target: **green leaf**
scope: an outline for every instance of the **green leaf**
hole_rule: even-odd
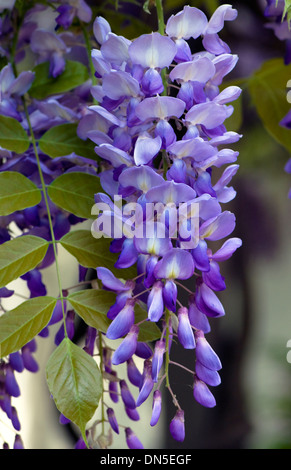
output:
[[[110,307],[115,303],[116,295],[115,293],[103,290],[93,289],[87,289],[87,290],[76,292],[68,296],[67,299],[70,303],[76,312],[84,321],[87,325],[97,329],[98,331],[106,332],[111,320],[107,317],[107,313]]]
[[[47,325],[51,317],[54,308],[56,304],[56,299],[46,296],[29,299],[12,310],[3,314],[0,318],[0,356],[4,357],[16,351],[17,351],[30,341]]]
[[[76,345],[67,338],[65,338],[49,358],[46,369],[46,374],[48,386],[58,409],[62,414],[78,426],[81,431],[84,440],[87,442],[85,432],[87,422],[92,418],[98,406],[102,391],[102,377],[98,367],[93,358],[82,349]]]
[[[41,262],[45,255],[49,244],[47,241],[39,237],[28,235],[24,235],[8,241],[0,245],[0,287],[4,287],[9,283],[37,266]]]
[[[108,291],[95,289],[90,289],[82,291],[76,292],[68,296],[68,300],[76,312],[84,321],[88,325],[102,332],[106,333],[107,329],[111,322],[107,315],[109,309],[115,302],[116,298],[116,294]],[[147,310],[136,303],[135,306],[135,323],[139,323],[143,320],[146,320],[139,325],[139,333],[138,340],[143,342],[146,341],[153,341],[160,338],[161,332],[155,323],[147,321]]]
[[[95,144],[88,140],[85,141],[79,138],[77,134],[77,130],[78,124],[74,123],[68,123],[52,127],[44,134],[39,141],[39,146],[41,151],[52,158],[60,157],[69,155],[74,152],[77,155],[95,160],[99,159],[94,150]]]
[[[286,87],[291,75],[291,65],[285,65],[282,59],[273,59],[265,62],[261,68],[249,79],[248,86],[252,101],[263,124],[267,131],[271,134],[274,139],[286,148],[288,152],[291,152],[291,147],[290,130],[280,126],[280,122],[290,109],[290,105],[287,100],[287,94]]]
[[[8,215],[16,211],[37,205],[41,200],[42,194],[35,184],[26,177],[20,173],[12,171],[7,171],[0,173],[0,216]]]
[[[95,203],[94,196],[95,193],[102,191],[99,177],[91,174],[77,172],[73,172],[69,173],[66,173],[60,176],[53,181],[48,188],[48,194],[52,201],[59,207],[79,217],[87,219],[94,217],[91,213],[92,208]]]
[[[124,279],[133,278],[137,276],[136,268],[132,267],[125,269],[118,269],[113,266],[117,260],[117,255],[109,251],[111,239],[101,237],[98,239],[94,238],[89,230],[75,230],[68,233],[61,238],[60,243],[67,251],[73,255],[82,266],[95,269],[100,266],[110,269],[117,277],[121,277]]]
[[[17,120],[10,117],[0,116],[0,146],[6,149],[20,154],[25,152],[29,148],[30,144],[29,138],[25,131],[21,125]]]
[[[64,72],[59,76],[55,78],[49,76],[49,62],[44,62],[36,66],[33,71],[35,72],[35,79],[29,91],[31,97],[41,100],[49,96],[64,93],[73,89],[81,85],[88,80],[89,74],[86,66],[79,62],[67,60]]]

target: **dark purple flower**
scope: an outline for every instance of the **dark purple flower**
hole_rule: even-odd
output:
[[[170,424],[169,429],[172,436],[175,440],[179,442],[183,442],[185,438],[185,430],[184,411],[180,409],[179,408],[176,413]]]
[[[144,448],[141,442],[130,428],[126,428],[125,430],[126,438],[126,442],[129,449],[142,449]]]
[[[140,387],[140,391],[138,397],[136,401],[136,405],[137,407],[141,405],[147,399],[151,392],[153,388],[154,382],[152,378],[152,368],[151,363],[149,360],[145,360],[144,365],[143,375],[143,379],[142,383]]]
[[[133,325],[128,333],[122,342],[113,354],[112,360],[112,364],[117,365],[122,363],[125,362],[130,359],[135,352],[137,345],[137,341],[139,330],[139,328],[135,325]]]
[[[194,387],[193,392],[195,400],[200,404],[208,408],[212,408],[212,407],[216,406],[216,401],[213,395],[205,383],[201,380],[200,380],[196,377],[194,377]]]
[[[109,423],[111,427],[115,433],[119,434],[119,428],[117,420],[113,409],[111,408],[107,408],[107,415]]]
[[[120,384],[121,396],[123,402],[126,407],[127,408],[131,409],[135,409],[136,407],[136,403],[134,398],[131,392],[128,387],[126,382],[124,380],[120,380]]]

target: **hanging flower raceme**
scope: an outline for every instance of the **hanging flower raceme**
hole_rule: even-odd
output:
[[[209,20],[201,10],[187,6],[179,13],[168,18],[164,36],[158,32],[143,35],[132,41],[114,34],[105,18],[97,17],[94,23],[94,35],[101,48],[92,50],[92,58],[98,83],[90,91],[99,104],[90,107],[79,125],[78,132],[81,137],[91,139],[96,145],[95,150],[100,159],[100,182],[104,192],[95,195],[96,207],[101,209],[92,226],[92,233],[112,237],[111,250],[120,254],[115,267],[124,268],[136,266],[136,279],[125,282],[117,278],[106,268],[97,268],[97,276],[105,289],[116,292],[116,302],[109,310],[108,317],[112,320],[106,334],[107,338],[122,340],[112,357],[112,364],[127,363],[130,382],[139,387],[139,395],[135,402],[125,382],[121,381],[121,395],[127,409],[135,410],[153,394],[152,427],[158,422],[162,406],[161,386],[168,373],[171,344],[175,333],[182,348],[196,350],[196,363],[192,378],[194,399],[205,407],[215,406],[215,399],[209,387],[220,385],[220,360],[204,336],[211,330],[209,320],[224,315],[224,309],[216,293],[227,288],[220,272],[220,262],[228,259],[242,243],[238,238],[228,238],[235,228],[235,216],[222,206],[235,197],[236,191],[228,185],[238,169],[236,162],[239,153],[227,147],[242,136],[226,129],[224,122],[234,112],[231,103],[239,97],[241,90],[234,85],[221,90],[223,79],[235,68],[238,58],[218,36],[225,22],[234,20],[238,13],[230,5],[221,5]],[[139,334],[141,323],[146,328],[147,322],[158,324],[161,336],[156,342],[154,350],[145,349],[142,355]],[[173,400],[177,407],[177,412],[170,425],[170,431],[175,440],[183,441],[185,434],[184,413],[173,394]],[[126,438],[129,447],[139,447],[140,443],[131,430],[126,428]],[[193,54],[188,41],[200,38],[205,49]],[[142,375],[136,372],[133,359],[136,354],[145,360]],[[136,308],[147,308],[146,320],[136,323]],[[187,305],[183,305],[178,297],[180,287],[189,295]],[[212,243],[220,241],[222,247],[213,251]],[[110,424],[118,429],[111,411]],[[183,281],[191,279],[191,288],[185,287]],[[163,372],[164,360],[168,364]]]
[[[273,30],[275,35],[280,41],[284,41],[286,46],[285,51],[284,61],[285,65],[289,65],[291,62],[291,43],[290,14],[290,5],[284,0],[267,0],[268,5],[266,7],[264,11],[264,15],[268,18],[269,22],[265,26],[268,28]],[[283,127],[287,129],[291,129],[291,110],[281,120],[279,124]],[[285,164],[285,170],[287,173],[291,173],[291,159]],[[289,192],[289,198],[291,198],[291,189]]]

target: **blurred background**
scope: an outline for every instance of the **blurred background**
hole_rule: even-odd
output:
[[[288,141],[291,137],[284,135],[284,143],[277,138],[278,133],[267,130],[260,116],[246,82],[267,60],[284,58],[285,44],[277,39],[272,31],[264,26],[269,20],[264,17],[265,0],[231,1],[239,13],[236,21],[227,23],[221,37],[240,58],[236,69],[227,77],[227,81],[241,84],[243,92],[228,127],[244,135],[241,141],[231,147],[240,151],[239,159],[240,169],[232,182],[238,197],[224,208],[235,212],[237,219],[236,235],[243,240],[243,246],[222,267],[228,289],[219,295],[226,312],[225,317],[213,321],[209,341],[222,360],[223,368],[221,372],[222,384],[214,390],[217,406],[213,409],[204,409],[194,401],[189,375],[178,368],[170,369],[172,387],[186,413],[186,440],[180,445],[169,436],[168,427],[175,411],[169,396],[165,394],[162,420],[154,430],[147,424],[151,411],[151,403],[140,406],[141,424],[129,422],[121,408],[120,413],[123,420],[130,423],[146,448],[159,449],[260,449],[291,448],[291,364],[287,360],[287,343],[291,338],[291,201],[288,197],[291,175],[284,173],[284,167],[289,158]],[[71,448],[76,440],[74,428],[59,426],[57,412],[48,394],[43,367],[38,374],[24,373],[18,376],[23,395],[17,399],[17,407],[22,424],[22,435],[26,448]],[[113,31],[131,39],[143,33],[158,29],[154,11],[149,15],[142,10],[143,1],[119,2],[119,10],[115,10],[115,1],[91,1],[87,3],[98,8],[99,13],[109,21]],[[285,75],[274,93],[266,116],[284,116],[288,110],[286,80]],[[77,278],[77,270],[71,257],[61,250],[62,275],[68,285],[73,285]],[[37,358],[40,364],[45,364],[53,348],[53,332],[50,338],[40,338]],[[178,0],[164,0],[165,19],[182,9],[186,2]],[[192,368],[194,356],[177,348],[173,350],[173,360],[180,361],[187,367]],[[208,15],[221,3],[215,0],[203,1],[195,0],[185,4],[201,7]],[[44,273],[44,281],[48,286],[48,295],[53,294],[57,288],[54,284],[54,265]],[[123,434],[114,441],[113,448],[126,448]],[[1,429],[6,430],[6,425],[0,423]],[[286,67],[286,77],[290,69]]]

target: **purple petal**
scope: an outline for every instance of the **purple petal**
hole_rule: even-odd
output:
[[[191,139],[181,140],[174,143],[167,148],[167,150],[178,158],[184,158],[191,157],[195,159],[196,161],[200,161],[211,157],[217,154],[217,150],[209,144],[209,143],[198,137],[199,138]]]
[[[136,165],[145,165],[151,161],[159,152],[161,148],[162,142],[161,138],[158,136],[155,138],[150,137],[147,133],[143,133],[145,134],[140,134],[136,142],[134,150],[134,160]],[[155,173],[158,179],[158,175],[155,171]]]
[[[205,239],[214,241],[215,240],[219,240],[227,236],[232,233],[235,227],[235,218],[234,214],[228,211],[224,211],[216,217],[210,219],[202,224],[200,230],[200,237]]]
[[[134,323],[134,303],[130,300],[128,300],[125,306],[118,314],[114,319],[109,326],[107,330],[106,337],[110,339],[117,339],[122,337],[127,334]]]
[[[169,76],[172,81],[179,80],[186,82],[190,81],[193,82],[198,82],[205,83],[214,76],[215,72],[215,67],[212,61],[207,57],[197,57],[192,60],[187,62],[183,62],[175,66],[170,73]]]
[[[188,313],[188,309],[185,307],[181,307],[178,312],[178,328],[177,332],[179,341],[185,349],[194,349],[195,347],[195,341],[193,332],[189,319]]]
[[[170,65],[176,54],[177,49],[175,43],[169,38],[157,32],[152,32],[154,33],[142,35],[133,41],[129,48],[129,54],[131,59],[134,64],[138,64],[145,68],[162,68],[167,67]]]
[[[137,347],[135,353],[138,357],[140,357],[143,359],[147,359],[151,357],[153,353],[152,350],[148,344],[143,342],[138,342]]]
[[[6,369],[5,384],[5,388],[7,393],[13,397],[17,397],[20,396],[20,389],[15,377],[14,372],[11,366],[8,365]]]
[[[136,408],[134,409],[126,408],[125,406],[125,411],[128,417],[133,421],[138,421],[140,420],[140,416]]]
[[[111,32],[109,32],[106,41],[102,44],[100,49],[104,58],[112,64],[120,66],[124,62],[125,62],[129,59],[128,48],[131,43],[132,42],[121,36],[118,36]]]
[[[227,107],[210,101],[211,102],[201,103],[193,106],[188,112],[185,117],[185,120],[189,122],[193,125],[204,125],[208,129],[212,129],[222,124],[228,116],[228,112]]]
[[[210,408],[216,406],[216,401],[213,395],[210,391],[205,383],[196,377],[194,380],[194,389],[193,394],[196,401],[203,406]]]
[[[138,369],[132,358],[129,358],[127,361],[127,375],[130,382],[130,383],[139,388],[141,386],[142,376],[142,375]]]
[[[132,159],[125,151],[121,150],[110,144],[108,144],[104,143],[94,149],[97,155],[104,159],[109,161],[113,166],[113,167],[117,168],[122,165],[131,166],[133,162],[132,163]]]
[[[195,370],[195,372],[198,378],[202,381],[208,385],[213,386],[217,386],[221,383],[221,379],[219,374],[216,370],[211,370],[202,365],[199,361],[196,361]]]
[[[168,19],[166,27],[166,32],[170,37],[177,38],[190,39],[191,37],[195,39],[202,34],[206,27],[208,22],[205,14],[200,10],[194,7],[186,6],[181,11],[175,15],[173,15]]]
[[[134,79],[131,75],[127,73],[122,71],[118,71],[114,70],[104,75],[102,83],[102,89],[109,98],[114,100],[118,100],[122,97],[137,97],[140,93],[140,89],[138,81]]]
[[[14,428],[16,431],[20,431],[21,427],[21,425],[18,416],[17,411],[14,406],[13,408],[12,406],[12,414],[11,418],[12,424]]]
[[[125,381],[124,380],[120,380],[120,385],[121,395],[123,402],[127,408],[131,409],[135,409],[136,407],[136,403],[134,398]]]
[[[123,282],[116,278],[110,270],[106,268],[102,267],[98,267],[97,270],[97,275],[98,279],[100,279],[104,287],[105,287],[110,290],[118,292],[120,291],[124,291],[128,290],[128,288]]]
[[[233,70],[238,60],[238,56],[236,55],[229,54],[225,53],[227,54],[222,54],[213,59],[213,64],[215,65],[216,71],[214,77],[212,77],[211,82],[213,85],[217,85],[217,86],[221,85],[222,82],[224,77]]]
[[[137,339],[139,331],[139,328],[135,325],[133,325],[125,338],[119,346],[114,352],[112,358],[112,363],[113,365],[117,365],[127,361],[129,359],[130,359],[135,352],[137,345]]]
[[[146,98],[142,101],[136,106],[135,110],[137,117],[143,121],[150,119],[166,119],[172,116],[180,117],[183,113],[185,108],[185,103],[181,100],[177,98],[165,96],[159,96]]]
[[[217,252],[213,255],[212,254],[212,259],[218,262],[224,261],[230,258],[235,251],[240,247],[242,246],[242,242],[241,239],[237,238],[232,238],[227,240]]]
[[[182,410],[178,410],[175,415],[170,424],[170,425],[169,429],[172,436],[175,440],[179,442],[183,442],[185,438],[185,430],[184,415],[184,411]]]
[[[199,330],[195,331],[196,349],[196,357],[199,362],[205,367],[209,369],[219,371],[222,367],[221,362],[218,356],[208,342],[205,337],[203,332]]]
[[[31,372],[32,372],[36,373],[39,369],[39,365],[38,364],[30,352],[27,346],[24,346],[21,351],[22,352],[22,356],[24,367]]]
[[[177,287],[174,281],[170,280],[167,280],[163,289],[163,297],[165,305],[170,311],[175,312],[176,310],[176,305],[178,291],[177,293]]]
[[[159,390],[155,390],[155,391],[153,394],[153,399],[152,412],[150,424],[151,426],[155,426],[159,420],[161,412],[162,404],[162,396],[160,391]]]
[[[238,13],[236,9],[233,9],[231,5],[227,4],[218,7],[213,14],[208,23],[208,25],[205,31],[206,34],[213,34],[218,32],[222,30],[224,26],[224,22],[227,21],[232,21],[236,19]]]
[[[192,251],[192,255],[194,259],[196,267],[200,270],[203,271],[208,271],[210,267],[210,263],[208,255],[208,248],[207,244],[205,240],[201,239],[198,244]]]
[[[217,317],[224,316],[225,312],[222,304],[214,292],[204,283],[199,283],[197,279],[196,296],[196,304],[199,310],[206,315],[212,317]]]
[[[115,262],[115,267],[121,269],[127,268],[131,266],[136,263],[139,254],[138,253],[135,247],[134,243],[132,239],[126,239],[123,243],[122,251],[116,263]]]
[[[92,15],[92,11],[91,9],[84,0],[79,0],[79,3],[77,11],[77,15],[80,20],[84,22],[88,23],[91,21]]]
[[[158,281],[153,286],[148,297],[147,301],[148,317],[150,321],[155,322],[159,321],[161,317],[163,314],[164,309],[163,296],[163,286],[162,282]]]
[[[67,47],[63,40],[56,34],[50,31],[45,30],[41,29],[37,29],[32,33],[31,37],[30,46],[33,52],[40,53],[40,54],[50,52],[67,52]]]
[[[241,94],[242,90],[242,89],[236,86],[230,86],[226,88],[213,99],[213,101],[222,105],[238,99]]]
[[[224,280],[224,277],[221,275],[219,265],[215,261],[211,261],[210,264],[210,270],[202,273],[202,277],[205,284],[210,288],[216,291],[221,291],[225,289],[226,287]]]
[[[111,28],[110,25],[105,18],[104,18],[100,16],[98,18],[97,16],[93,24],[93,31],[95,38],[100,45],[102,45],[106,40],[108,36],[109,35],[107,34],[111,32]]]
[[[192,255],[188,252],[184,250],[177,248],[173,248],[170,252],[163,256],[156,266],[154,273],[157,278],[173,279],[188,279],[193,275],[195,266]]]
[[[152,378],[154,382],[157,382],[159,373],[163,364],[163,358],[165,351],[165,342],[161,340],[156,342],[155,346],[154,353],[152,360]]]
[[[150,68],[145,73],[142,79],[141,83],[143,92],[147,95],[153,95],[161,93],[164,89],[162,78],[160,74],[156,69]]]
[[[218,55],[225,53],[230,53],[231,51],[229,47],[225,42],[221,40],[217,33],[213,34],[206,34],[204,37],[202,42],[205,49],[209,52],[213,54]]]
[[[130,186],[135,188],[143,192],[146,192],[153,187],[160,185],[164,183],[164,179],[150,167],[146,166],[141,166],[139,167],[133,167],[126,169],[120,174],[119,179],[120,184],[124,187]],[[153,142],[151,141],[157,139],[146,139],[148,138],[144,139],[142,145],[148,143],[149,147]],[[147,141],[150,140],[150,142]]]
[[[139,394],[137,399],[136,402],[137,407],[144,403],[150,394],[153,388],[154,384],[152,377],[152,369],[150,361],[146,360],[144,363],[143,377],[143,381],[141,385]]]
[[[113,409],[111,408],[107,408],[107,410],[106,410],[109,423],[111,427],[115,433],[119,434],[119,428],[117,420]]]
[[[211,329],[210,326],[207,316],[198,309],[195,303],[195,299],[193,296],[192,300],[190,297],[188,316],[189,314],[189,319],[190,323],[195,329],[202,330],[205,334],[210,332]]]
[[[12,94],[21,96],[27,92],[31,85],[34,79],[35,75],[33,72],[29,71],[25,71],[20,73],[18,77],[13,81],[8,90],[9,94],[14,95]]]
[[[24,370],[24,366],[22,357],[20,352],[18,351],[15,352],[10,354],[9,357],[9,363],[15,371],[20,372],[21,372]]]
[[[23,440],[22,442],[21,436],[17,434],[16,436],[15,434],[14,446],[13,444],[13,449],[24,449]]]
[[[126,428],[125,430],[126,436],[126,442],[129,449],[142,449],[144,448],[141,442],[140,441],[130,428]]]
[[[157,124],[155,128],[155,135],[156,137],[160,137],[162,140],[162,149],[166,149],[172,144],[176,141],[177,137],[174,130],[169,122],[166,121],[162,119]]]
[[[181,203],[186,202],[195,198],[196,192],[189,186],[183,183],[176,183],[173,181],[164,182],[164,183],[149,190],[146,194],[146,198],[147,202],[157,202],[165,204],[165,205],[173,203],[177,206]]]

